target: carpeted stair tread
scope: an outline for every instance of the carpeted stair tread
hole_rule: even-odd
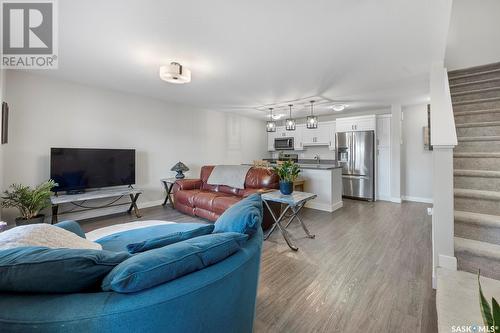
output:
[[[477,89],[464,91],[456,92],[452,92],[451,95],[453,97],[457,96],[461,96],[471,94],[476,94],[489,92],[493,92],[500,91],[500,87],[489,87],[487,88]]]
[[[500,126],[500,121],[487,121],[483,122],[474,122],[462,123],[456,124],[456,127],[459,128],[481,127],[498,126]]]
[[[458,169],[454,170],[454,175],[457,176],[473,177],[492,178],[500,178],[500,171],[484,170],[471,170]]]
[[[484,214],[455,210],[454,214],[455,220],[459,222],[471,224],[492,228],[500,228],[500,216],[494,215]]]
[[[455,89],[453,88],[458,88],[466,86],[477,85],[481,84],[490,83],[498,81],[500,81],[500,76],[498,77],[497,77],[486,79],[471,81],[460,83],[450,84],[450,90],[452,91]]]
[[[491,97],[489,98],[484,98],[467,100],[459,101],[453,103],[453,106],[458,106],[462,105],[475,104],[483,103],[496,102],[500,102],[500,97]]]
[[[466,142],[485,141],[500,141],[500,136],[476,136],[472,137],[458,137],[458,141],[461,142]]]
[[[500,113],[500,108],[496,108],[494,109],[475,110],[460,111],[454,112],[454,116],[456,117],[472,115],[484,114],[493,113]]]
[[[463,252],[471,254],[475,256],[482,257],[486,258],[500,261],[500,245],[474,240],[458,237],[454,237],[455,252]]]
[[[449,72],[448,74],[448,78],[450,81],[455,80],[466,78],[474,77],[484,75],[492,74],[496,74],[496,73],[500,74],[500,68],[495,68],[497,69],[491,69],[487,70],[479,71],[463,74],[459,73],[458,71],[456,72]]]
[[[454,197],[465,198],[478,199],[496,201],[500,201],[500,192],[496,191],[491,191],[477,190],[467,189],[455,188],[454,191]]]
[[[500,158],[500,153],[492,152],[455,152],[453,156],[455,157],[453,158]]]

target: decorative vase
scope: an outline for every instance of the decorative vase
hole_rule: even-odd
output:
[[[285,195],[289,195],[290,194],[293,192],[293,182],[287,181],[281,181],[279,182],[280,188],[280,192]]]
[[[40,223],[44,223],[45,215],[40,214],[35,217],[31,219],[25,219],[21,217],[17,217],[15,220],[16,226],[20,226],[25,225]]]

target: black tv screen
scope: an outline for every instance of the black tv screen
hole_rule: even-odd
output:
[[[105,149],[83,148],[51,148],[51,156],[50,177],[59,185],[52,191],[59,192],[57,191],[79,192],[89,188],[100,188],[104,187],[135,184],[135,149]]]

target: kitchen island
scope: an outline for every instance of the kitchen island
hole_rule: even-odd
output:
[[[330,212],[338,210],[343,206],[342,195],[342,167],[335,163],[302,163],[298,163],[301,171],[298,178],[304,179],[304,191],[316,194],[317,198],[309,201],[304,207]],[[276,164],[271,161],[270,166],[275,166]]]

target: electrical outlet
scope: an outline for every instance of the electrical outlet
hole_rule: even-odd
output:
[[[427,214],[430,216],[434,215],[433,214],[433,208],[432,207],[428,207],[427,210]]]

